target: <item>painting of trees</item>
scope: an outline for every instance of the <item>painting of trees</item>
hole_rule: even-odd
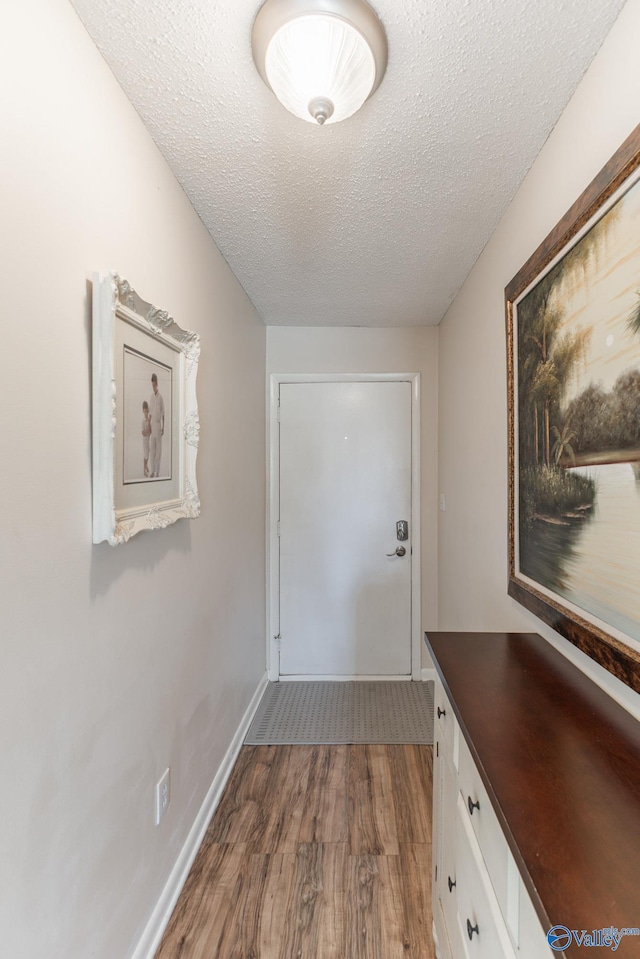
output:
[[[569,595],[572,589],[565,574],[569,564],[576,566],[584,540],[583,534],[597,515],[598,497],[613,488],[613,474],[601,471],[608,464],[627,464],[627,476],[640,479],[640,238],[640,184],[612,207],[517,301],[516,329],[519,569],[546,587]],[[635,252],[629,255],[629,242]]]
[[[561,406],[570,377],[576,365],[584,358],[592,330],[583,328],[562,332],[563,312],[554,293],[566,266],[562,262],[535,286],[519,306],[518,317],[519,328],[518,389],[520,433],[520,461],[523,466],[558,466],[561,460],[554,456],[551,437],[556,438],[556,451],[559,437],[575,431],[568,421],[563,422]]]
[[[640,370],[636,367],[625,371],[618,377],[611,391],[605,391],[602,386],[591,383],[587,388],[570,402],[566,410],[566,420],[572,424],[576,434],[574,445],[576,454],[605,454],[609,451],[640,450]]]
[[[635,668],[634,688],[640,690],[640,465],[640,129],[639,125],[506,286],[508,360],[509,446],[509,594],[553,628],[588,652],[598,649],[598,661],[607,668],[619,661],[621,678]]]
[[[627,320],[628,327],[631,333],[640,335],[640,292],[636,294],[636,302],[629,314]]]

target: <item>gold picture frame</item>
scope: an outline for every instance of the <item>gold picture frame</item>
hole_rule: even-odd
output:
[[[638,126],[506,287],[509,454],[509,594],[628,686],[640,693],[640,130]]]

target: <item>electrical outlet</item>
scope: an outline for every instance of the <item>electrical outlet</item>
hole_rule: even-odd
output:
[[[170,802],[170,768],[167,768],[164,774],[158,782],[156,786],[155,820],[155,824],[159,825]]]
[[[440,493],[439,501],[439,505],[440,511],[444,512],[446,509],[446,503],[444,491]]]

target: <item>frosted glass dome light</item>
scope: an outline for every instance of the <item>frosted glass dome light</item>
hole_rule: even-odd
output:
[[[365,0],[266,0],[254,22],[252,41],[253,54],[259,73],[285,107],[293,114],[312,123],[335,123],[354,114],[379,85],[386,68],[387,46],[383,26],[375,13]]]

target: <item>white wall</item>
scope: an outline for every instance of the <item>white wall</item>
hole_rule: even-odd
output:
[[[446,316],[440,328],[439,489],[446,493],[446,513],[440,514],[439,559],[439,629],[508,629],[540,632],[593,675],[610,692],[640,716],[640,698],[558,636],[507,596],[507,428],[504,287],[640,120],[640,64],[637,53],[637,38],[640,34],[640,0],[629,1]]]
[[[66,0],[6,0],[0,34],[0,220],[3,358],[0,386],[2,419],[0,573],[0,754],[3,760],[0,829],[0,953],[19,959],[122,959],[132,952],[265,667],[264,634],[264,397],[265,329]],[[160,532],[141,534],[124,547],[91,546],[90,289],[92,271],[116,269],[134,284],[141,295],[173,314],[179,325],[201,333],[202,353],[198,387],[201,427],[198,477],[203,516]],[[172,803],[159,829],[153,825],[154,785],[168,764],[172,771]]]
[[[437,463],[438,329],[433,327],[376,329],[356,327],[340,328],[313,328],[269,327],[267,331],[267,373],[344,373],[421,372],[421,559],[422,584],[422,629],[433,628],[437,625],[437,518],[436,509]],[[430,658],[422,646],[423,666],[430,666]]]

